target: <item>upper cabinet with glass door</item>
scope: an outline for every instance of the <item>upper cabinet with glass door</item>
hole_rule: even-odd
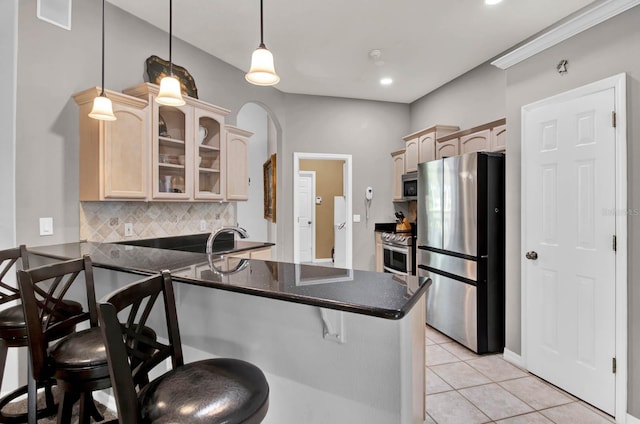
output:
[[[151,191],[153,200],[220,200],[224,198],[224,171],[222,167],[224,154],[221,129],[224,125],[224,118],[229,111],[186,96],[186,104],[178,107],[159,105],[155,99],[158,93],[159,88],[156,84],[144,83],[128,89],[123,92],[133,96],[147,99],[151,107],[152,161]]]
[[[224,130],[224,118],[230,111],[198,101],[194,106],[194,121],[197,132],[194,154],[194,180],[193,195],[196,200],[222,200],[224,196],[225,179],[226,179],[224,155],[225,155]]]

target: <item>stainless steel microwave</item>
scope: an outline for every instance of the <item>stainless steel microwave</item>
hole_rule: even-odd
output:
[[[417,200],[418,190],[418,177],[417,172],[410,172],[412,173],[402,174],[402,184],[403,200]]]

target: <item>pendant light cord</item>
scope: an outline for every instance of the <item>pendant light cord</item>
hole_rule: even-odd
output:
[[[101,92],[100,96],[105,96],[104,89],[105,84],[104,80],[105,70],[105,0],[102,0],[102,67],[101,88]]]
[[[170,72],[170,76],[173,76],[172,63],[172,0],[169,0],[170,5],[170,9],[169,30],[169,39],[170,37],[169,44],[169,56]]]
[[[260,0],[260,46],[258,47],[262,48],[266,48],[263,41],[263,0]]]

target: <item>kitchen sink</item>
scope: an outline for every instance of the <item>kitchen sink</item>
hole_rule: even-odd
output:
[[[146,247],[202,253],[206,253],[206,243],[210,233],[203,233],[199,234],[146,239],[128,240],[114,243],[121,244]],[[230,232],[226,233],[222,233],[217,237],[213,246],[213,252],[227,251],[234,248],[234,234]]]

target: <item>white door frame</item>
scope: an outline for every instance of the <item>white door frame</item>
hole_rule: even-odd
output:
[[[298,179],[300,168],[300,160],[341,160],[345,162],[346,166],[343,177],[345,186],[346,218],[346,249],[345,268],[352,268],[352,236],[353,226],[351,217],[352,215],[352,155],[342,154],[312,153],[293,152],[293,159],[293,237],[293,262],[298,264],[300,260],[299,249],[299,228],[297,224],[297,218],[299,214],[297,189],[298,185]]]
[[[617,247],[615,261],[615,316],[616,382],[615,416],[617,422],[622,423],[626,422],[627,410],[627,316],[627,194],[627,129],[626,90],[626,74],[623,73],[523,106],[521,112],[521,143],[526,139],[525,116],[527,112],[540,107],[573,99],[606,89],[613,88],[615,92],[616,126],[615,130],[616,144],[616,164],[615,187],[616,202],[615,206]],[[521,266],[521,351],[523,363],[526,367],[527,362],[526,305],[527,282],[526,267]],[[522,207],[521,216],[521,262],[526,251],[525,228],[525,223],[527,219],[527,209]],[[521,197],[526,193],[526,159],[521,155]]]
[[[316,262],[316,251],[315,247],[316,237],[316,212],[315,207],[316,187],[316,171],[311,171],[303,170],[298,172],[298,177],[302,175],[307,175],[311,177],[312,184],[311,193],[312,194],[310,200],[313,206],[310,208],[310,212],[312,224],[312,230],[310,244],[311,242],[311,262]],[[296,193],[298,191],[296,185]],[[299,231],[299,226],[297,226],[297,227]],[[298,199],[299,202],[299,196]]]

